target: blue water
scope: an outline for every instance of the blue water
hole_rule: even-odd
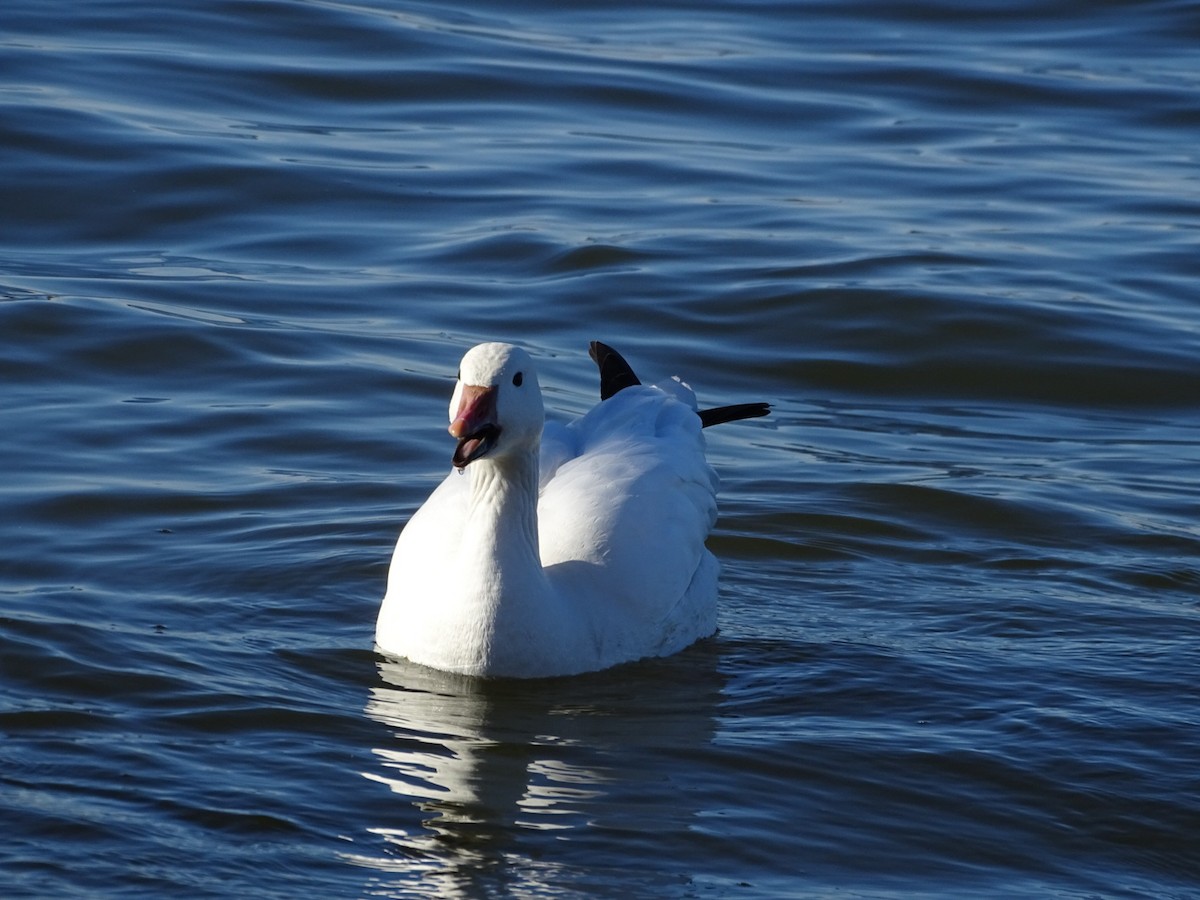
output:
[[[274,897],[1200,897],[1200,78],[1195,3],[475,3],[88,0],[71,4],[7,0],[0,9],[0,347],[0,894],[7,898]],[[588,340],[614,344],[648,381],[680,373],[708,405],[766,399],[773,417],[710,430],[710,457],[723,478],[721,519],[709,544],[724,564],[719,636],[678,656],[575,679],[519,684],[464,681],[375,655],[372,630],[395,534],[450,465],[444,413],[459,356],[485,338],[518,341],[538,357],[551,415],[575,415],[597,399]]]

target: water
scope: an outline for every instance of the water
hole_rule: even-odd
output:
[[[0,12],[0,421],[0,824],[0,889],[6,897],[1200,897],[1200,657],[1200,359],[1197,8],[1188,2],[1031,4],[414,4],[397,2],[7,3]],[[611,342],[650,380],[681,373],[709,404],[768,399],[773,418],[712,430],[709,454],[723,477],[722,517],[710,544],[724,564],[720,636],[679,656],[576,679],[525,684],[468,682],[374,655],[371,635],[394,535],[449,465],[443,415],[458,357],[479,339],[518,340],[539,357],[552,415],[579,413],[597,393],[586,343]]]

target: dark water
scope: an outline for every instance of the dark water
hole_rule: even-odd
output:
[[[1194,3],[609,3],[193,2],[7,0],[0,9],[0,796],[0,894],[6,897],[1200,897],[1200,104],[1200,13]],[[597,391],[586,342],[610,341],[650,380],[679,372],[711,403],[771,400],[774,417],[713,432],[709,451],[723,478],[722,518],[710,544],[725,564],[720,636],[680,656],[577,679],[530,684],[470,683],[375,656],[372,627],[395,533],[449,465],[443,413],[459,355],[478,339],[518,340],[541,358],[552,413],[579,413]]]

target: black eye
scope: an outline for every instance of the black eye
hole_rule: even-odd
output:
[[[514,386],[520,387],[523,382],[523,372],[517,372],[513,377],[512,382]]]

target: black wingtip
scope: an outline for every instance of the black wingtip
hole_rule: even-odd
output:
[[[623,389],[641,383],[626,360],[614,349],[598,341],[591,341],[589,347],[589,354],[599,367],[601,383],[601,399],[606,400]]]
[[[599,367],[601,383],[601,399],[606,400],[623,389],[641,383],[627,361],[614,349],[599,341],[590,341],[589,354]],[[703,428],[734,421],[764,416],[770,413],[770,404],[763,402],[732,405],[697,411]]]
[[[764,416],[770,413],[770,404],[763,402],[755,402],[732,405],[698,411],[703,428],[739,420]]]

